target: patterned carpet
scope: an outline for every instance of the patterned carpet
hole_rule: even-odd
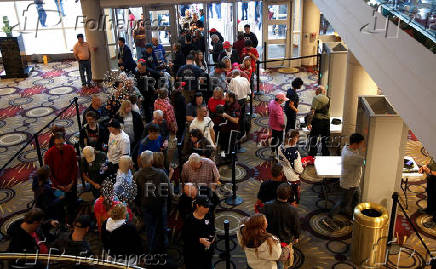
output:
[[[61,110],[67,106],[73,97],[78,96],[81,112],[89,105],[91,94],[100,92],[97,88],[81,90],[77,64],[73,62],[57,62],[46,66],[38,65],[30,78],[23,80],[1,80],[0,85],[0,164],[2,165],[21,148],[33,134],[52,120]],[[287,90],[295,75],[273,72],[261,74],[261,88],[266,94],[257,96],[254,101],[256,117],[253,121],[250,139],[243,145],[248,151],[238,154],[236,174],[239,195],[244,201],[240,206],[229,206],[222,200],[217,210],[216,219],[218,235],[224,235],[223,220],[230,220],[231,243],[233,268],[246,268],[246,261],[243,252],[236,244],[235,233],[240,219],[254,213],[254,205],[261,181],[269,178],[271,163],[269,159],[270,151],[261,141],[268,128],[267,105],[275,93]],[[307,166],[303,175],[301,202],[297,209],[300,217],[303,230],[300,241],[296,246],[294,268],[354,268],[350,259],[351,237],[351,224],[346,222],[344,217],[338,216],[336,220],[344,222],[344,227],[332,233],[322,222],[327,210],[338,197],[337,186],[334,182],[328,185],[329,192],[329,200],[325,201],[321,193],[320,178],[317,177],[313,166]],[[29,176],[35,169],[38,162],[34,143],[31,143],[7,168],[0,176],[0,235],[1,239],[10,223],[22,217],[24,213],[31,205],[33,198]],[[403,255],[395,253],[388,256],[389,267],[393,267],[400,261],[400,268],[415,268],[424,264],[427,258],[423,249],[403,215],[399,213],[397,217],[396,234],[403,245]],[[427,216],[416,213],[418,208],[425,208],[425,179],[409,182],[407,195],[410,214],[432,250],[436,250],[436,229],[432,227],[425,227]],[[305,83],[302,89],[298,91],[300,98],[299,114],[304,115],[309,111],[317,80],[317,76],[311,73],[298,73]],[[410,133],[409,141],[406,149],[406,155],[411,156],[422,166],[428,159],[420,142]],[[57,120],[56,124],[64,125],[69,139],[78,131],[75,109],[71,108]],[[215,258],[216,268],[225,268],[225,262],[218,256],[224,249],[224,241],[221,236],[218,241]],[[170,249],[170,256],[181,264],[180,245],[176,239]],[[229,166],[221,166],[219,169],[223,182],[231,182],[231,170]],[[38,140],[46,152],[49,134],[46,129]],[[90,234],[89,239],[96,250],[101,248],[95,234]],[[177,239],[178,223],[172,218],[171,223]],[[229,194],[229,189],[221,188],[219,192],[222,198]],[[7,241],[3,240],[0,244],[0,251],[7,247]],[[81,197],[86,200],[89,195],[85,194]],[[403,193],[400,198],[405,201]],[[305,135],[301,133],[303,142]],[[413,248],[418,252],[413,254]],[[414,255],[404,255],[405,252]]]

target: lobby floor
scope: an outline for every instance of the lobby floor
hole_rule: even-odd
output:
[[[79,100],[79,109],[81,113],[91,102],[90,95],[102,91],[97,88],[81,90],[77,64],[73,62],[55,62],[45,66],[38,64],[30,77],[24,80],[0,80],[0,165],[4,164],[31,138],[32,134],[44,126],[77,96]],[[245,200],[240,206],[232,207],[221,201],[216,214],[217,231],[219,238],[214,258],[217,268],[225,268],[225,262],[218,257],[224,247],[223,232],[223,221],[227,218],[230,222],[232,260],[236,268],[246,268],[245,253],[237,246],[235,234],[240,220],[244,217],[254,213],[254,206],[261,181],[270,178],[270,150],[261,141],[268,128],[267,105],[275,93],[287,90],[296,74],[306,83],[298,93],[300,98],[299,114],[304,115],[309,112],[311,102],[316,86],[317,76],[311,73],[302,72],[292,75],[272,72],[261,74],[261,88],[266,94],[257,96],[254,101],[254,111],[257,117],[253,119],[250,139],[242,145],[248,150],[239,154],[236,169],[236,178],[238,186],[238,195]],[[301,201],[297,209],[301,220],[302,234],[299,242],[295,247],[295,259],[294,268],[355,268],[351,261],[351,223],[344,222],[344,226],[340,230],[332,231],[323,222],[327,210],[338,197],[337,185],[333,183],[328,186],[330,196],[326,204],[322,197],[320,180],[317,176],[313,166],[308,166],[302,175]],[[12,222],[20,218],[32,205],[33,195],[29,178],[35,170],[37,163],[37,157],[34,143],[30,143],[7,167],[0,176],[0,251],[8,247],[4,236],[7,229]],[[402,214],[398,211],[395,235],[401,245],[401,250],[396,244],[387,259],[386,268],[423,268],[429,258],[410,225]],[[426,207],[425,179],[410,180],[407,189],[407,212],[428,245],[431,252],[436,250],[436,228],[428,224],[428,216],[417,213],[418,209]],[[413,157],[419,165],[425,164],[429,158],[419,141],[410,133],[406,149],[406,155]],[[78,129],[75,109],[71,108],[55,122],[66,127],[67,138],[73,140]],[[179,224],[173,211],[170,218],[170,225],[174,231],[174,240],[169,251],[171,257],[181,265],[181,245],[177,237],[179,230]],[[228,165],[218,167],[223,183],[231,181],[231,170]],[[95,253],[99,253],[100,244],[95,233],[91,233],[89,237]],[[46,129],[39,138],[43,151],[47,150],[49,134]],[[229,189],[221,188],[219,192],[222,199],[228,194]],[[83,193],[81,198],[89,201],[90,193]],[[401,202],[405,204],[405,194],[401,192]],[[344,220],[343,216],[337,216],[338,220]],[[302,144],[302,155],[306,154]]]

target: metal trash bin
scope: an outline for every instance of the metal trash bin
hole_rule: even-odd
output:
[[[385,260],[387,240],[388,222],[389,217],[386,208],[376,203],[360,203],[355,207],[353,215],[354,220],[352,230],[352,262],[359,267],[378,267],[384,264]]]

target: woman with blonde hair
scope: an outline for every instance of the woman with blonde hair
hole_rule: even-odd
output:
[[[113,256],[124,255],[128,256],[129,255],[139,254],[143,252],[141,240],[135,226],[127,222],[127,207],[122,203],[114,205],[110,211],[110,216],[107,220],[103,222],[101,235],[103,243],[103,247],[106,252]]]
[[[117,114],[117,119],[122,123],[124,127],[123,129],[125,133],[129,135],[131,149],[133,149],[137,142],[140,141],[141,137],[144,127],[141,116],[140,114],[132,110],[132,103],[128,100],[124,100],[121,104],[120,108]]]
[[[244,220],[242,225],[241,225],[237,234],[239,244],[240,244],[246,255],[248,265],[253,269],[278,269],[277,263],[282,253],[281,245],[279,239],[267,232],[267,218],[262,214],[256,214]]]

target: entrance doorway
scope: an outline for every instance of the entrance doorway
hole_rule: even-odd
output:
[[[264,42],[266,42],[266,60],[275,60],[279,59],[290,58],[291,44],[290,40],[291,40],[291,23],[290,25],[291,17],[291,1],[265,1],[263,7],[263,32]],[[279,61],[275,62],[267,63],[266,67],[276,67],[280,66],[289,67],[289,61]]]

